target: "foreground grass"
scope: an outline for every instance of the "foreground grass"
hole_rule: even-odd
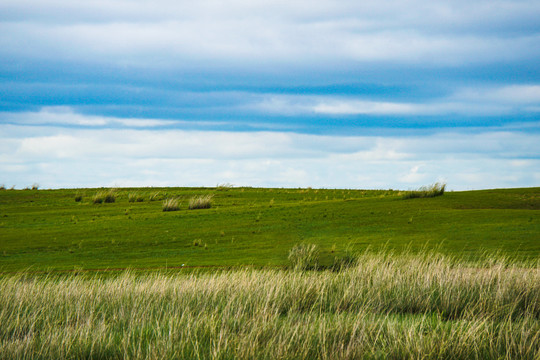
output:
[[[473,266],[439,255],[407,255],[367,254],[358,257],[358,263],[339,272],[248,270],[201,274],[144,274],[124,273],[116,277],[47,276],[11,275],[0,278],[0,357],[5,359],[112,358],[152,359],[163,358],[200,359],[235,359],[239,358],[284,359],[320,358],[326,359],[379,358],[471,359],[479,358],[534,359],[540,358],[540,267],[532,262],[526,268],[505,260],[495,260]]]

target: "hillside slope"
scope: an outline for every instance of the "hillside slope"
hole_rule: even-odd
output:
[[[347,247],[357,250],[372,248],[409,249],[413,251],[424,248],[461,256],[478,257],[485,251],[498,251],[520,258],[537,258],[540,254],[540,188],[486,190],[482,191],[448,192],[441,197],[403,200],[398,191],[307,189],[219,188],[161,188],[117,189],[115,203],[94,204],[92,198],[100,189],[40,190],[0,190],[0,271],[7,272],[22,270],[50,270],[170,267],[179,266],[286,265],[288,252],[294,244],[302,242],[320,245],[324,262],[328,263]],[[212,209],[188,210],[188,201],[192,196],[214,193]],[[180,211],[162,212],[162,201],[168,198],[180,198]],[[81,201],[74,201],[77,195],[82,197]],[[129,202],[138,196],[140,201]]]

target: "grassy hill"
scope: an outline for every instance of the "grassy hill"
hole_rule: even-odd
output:
[[[312,243],[320,246],[323,264],[329,264],[347,248],[354,250],[388,248],[396,251],[430,249],[448,254],[474,258],[481,257],[484,252],[498,251],[522,259],[538,258],[540,251],[540,188],[486,190],[482,191],[448,192],[442,196],[431,198],[404,199],[401,192],[389,190],[276,189],[252,188],[235,188],[225,186],[214,188],[125,188],[116,190],[114,203],[95,204],[93,198],[101,189],[37,190],[0,190],[0,271],[126,268],[160,268],[182,266],[233,266],[237,265],[280,266],[287,264],[287,253],[296,243]],[[194,196],[214,194],[211,209],[188,210],[188,200]],[[162,212],[162,202],[170,198],[179,198],[180,211]]]

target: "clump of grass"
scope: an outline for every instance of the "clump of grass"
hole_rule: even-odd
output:
[[[109,190],[109,191],[105,193],[104,200],[105,203],[113,203],[116,201],[117,193],[116,195],[116,190],[112,189]]]
[[[84,197],[80,194],[76,194],[75,197],[75,202],[81,202],[83,198]]]
[[[339,255],[334,257],[334,260],[331,269],[335,271],[341,271],[347,268],[357,265],[358,259],[358,254],[354,252],[350,246],[348,246],[343,253]],[[335,251],[335,244],[332,249]]]
[[[38,190],[39,188],[39,184],[35,183],[34,183],[31,188],[33,190]]]
[[[149,198],[149,201],[156,201],[161,199],[161,194],[158,190],[157,192],[152,193]]]
[[[234,187],[234,185],[229,183],[222,183],[224,184],[219,184],[216,186],[216,190],[219,191],[226,191]]]
[[[421,198],[427,198],[439,196],[443,195],[445,191],[446,185],[445,183],[434,183],[434,184],[427,186],[420,187],[419,189],[405,192],[402,199]]]
[[[100,191],[93,196],[93,203],[95,204],[108,203],[114,203],[116,200],[117,195],[115,189],[111,189],[104,191]]]
[[[295,270],[310,270],[317,269],[319,265],[319,258],[320,252],[318,246],[314,244],[296,244],[289,252],[288,257],[289,263],[291,268]]]
[[[190,210],[197,209],[206,209],[211,208],[212,204],[213,195],[212,194],[208,194],[206,195],[202,195],[193,197],[189,200],[189,204],[188,206]]]
[[[129,193],[128,196],[128,202],[143,202],[144,200],[144,198],[140,195],[137,193]]]
[[[170,198],[163,201],[162,209],[164,212],[169,211],[178,211],[180,208],[179,199],[175,198]]]
[[[4,184],[0,184],[0,190],[6,190],[6,188]]]
[[[103,192],[99,192],[95,194],[92,199],[94,204],[100,204],[104,202],[104,196]]]

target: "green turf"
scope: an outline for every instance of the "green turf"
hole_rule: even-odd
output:
[[[133,267],[137,268],[214,265],[286,265],[288,252],[294,244],[305,242],[319,245],[324,262],[328,263],[348,246],[359,251],[368,247],[402,250],[436,249],[440,252],[478,257],[485,251],[498,251],[520,258],[537,258],[540,254],[540,188],[510,189],[458,192],[447,192],[441,197],[404,200],[397,191],[310,189],[221,188],[163,188],[119,189],[116,203],[93,204],[92,196],[102,189],[38,190],[0,190],[0,271],[93,269]],[[213,207],[209,209],[188,210],[188,202],[193,195],[214,194]],[[179,196],[181,210],[162,212],[162,199]],[[141,195],[143,202],[128,202],[129,193]],[[158,192],[157,200],[149,201],[151,195]],[[74,201],[77,194],[82,195],[82,202]]]

